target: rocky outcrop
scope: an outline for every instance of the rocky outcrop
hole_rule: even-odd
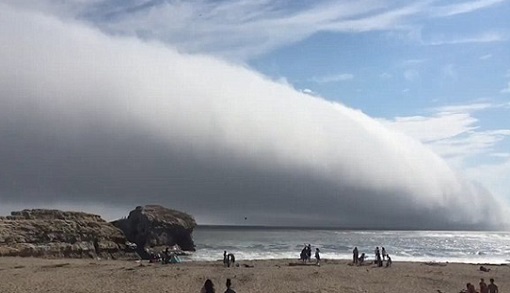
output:
[[[12,212],[10,216],[0,218],[0,256],[67,257],[79,258],[88,257],[116,258],[135,255],[126,245],[126,238],[120,229],[96,215],[79,212],[66,212],[58,210],[35,209]]]
[[[154,248],[174,246],[176,243],[183,251],[194,251],[195,247],[192,238],[192,233],[196,223],[193,217],[185,213],[170,209],[157,205],[148,205],[146,206],[139,206],[129,213],[127,218],[113,222],[114,225],[122,230],[127,237],[128,241],[136,243],[139,250],[138,253],[142,256],[144,248]]]

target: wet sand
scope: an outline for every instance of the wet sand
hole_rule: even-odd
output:
[[[305,265],[289,266],[289,263],[300,263],[296,260],[239,261],[240,267],[225,268],[221,261],[211,262],[191,262],[165,265],[123,260],[59,259],[17,258],[6,257],[0,259],[0,293],[37,292],[124,292],[179,292],[199,292],[205,280],[209,278],[213,281],[217,292],[225,292],[225,278],[232,278],[233,288],[237,293],[248,292],[297,292],[301,293],[312,292],[431,292],[456,293],[464,289],[467,282],[474,283],[478,289],[479,278],[484,278],[488,284],[490,278],[494,278],[501,292],[510,292],[510,266],[485,265],[491,272],[479,272],[479,265],[463,264],[430,265],[422,263],[406,263],[394,262],[391,268],[380,268],[373,266],[350,266],[348,261],[333,261],[323,260],[320,267],[313,265]]]

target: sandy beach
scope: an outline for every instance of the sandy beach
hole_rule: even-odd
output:
[[[494,278],[501,292],[507,292],[510,287],[510,266],[485,265],[491,272],[479,272],[479,265],[450,263],[443,265],[433,265],[422,263],[404,263],[394,262],[391,268],[380,268],[372,266],[349,266],[348,261],[324,260],[319,268],[313,265],[299,266],[289,266],[289,263],[298,263],[298,261],[285,259],[279,260],[239,261],[240,267],[224,268],[221,262],[190,262],[168,265],[141,263],[136,261],[76,259],[50,259],[6,257],[0,259],[0,293],[35,292],[180,292],[199,292],[204,281],[209,278],[213,281],[217,292],[225,292],[225,278],[231,278],[235,292],[283,292],[417,292],[458,292],[465,288],[466,282],[473,282],[477,287],[481,277],[488,282],[490,278]]]

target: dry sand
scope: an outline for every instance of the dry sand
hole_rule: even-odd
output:
[[[0,293],[19,292],[64,292],[68,293],[79,292],[194,292],[198,293],[205,280],[209,278],[213,281],[217,292],[225,292],[225,278],[232,278],[233,288],[237,293],[256,292],[301,292],[439,292],[458,292],[464,288],[467,282],[475,283],[477,288],[481,277],[487,281],[493,277],[502,292],[510,292],[510,267],[485,265],[491,272],[478,271],[479,265],[463,264],[448,264],[444,266],[429,265],[421,263],[404,263],[394,262],[392,268],[379,268],[371,266],[350,266],[347,261],[323,261],[320,267],[312,265],[302,266],[289,266],[289,263],[299,263],[295,260],[240,261],[240,267],[224,268],[221,262],[192,262],[165,265],[145,263],[141,264],[134,261],[83,260],[69,259],[7,258],[0,258]]]

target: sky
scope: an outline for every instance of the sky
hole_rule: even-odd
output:
[[[42,207],[93,212],[111,220],[124,216],[137,205],[158,204],[192,213],[200,224],[288,225],[415,229],[499,229],[508,227],[510,195],[510,73],[510,1],[500,0],[454,1],[262,1],[73,0],[0,0],[0,179],[0,215],[24,208]]]

